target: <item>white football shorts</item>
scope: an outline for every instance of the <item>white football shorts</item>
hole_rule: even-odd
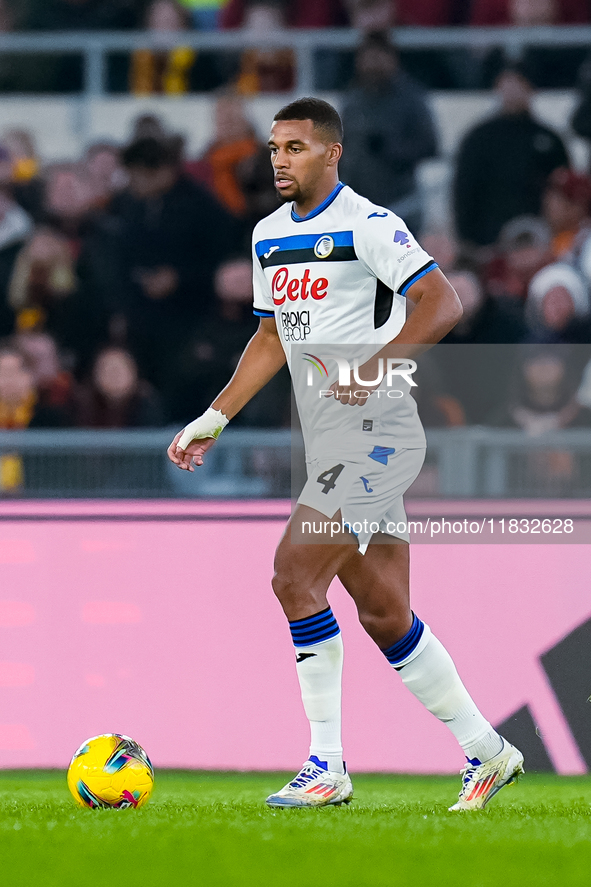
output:
[[[308,479],[297,501],[318,511],[328,518],[333,518],[340,510],[342,523],[357,536],[360,553],[364,554],[373,534],[379,531],[408,542],[409,538],[403,495],[419,474],[425,458],[426,448],[397,448],[374,446],[367,446],[368,452],[314,459],[307,463]]]

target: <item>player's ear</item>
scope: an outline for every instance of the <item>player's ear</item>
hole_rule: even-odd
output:
[[[328,165],[333,166],[337,165],[342,155],[342,145],[339,143],[334,143],[328,146]]]

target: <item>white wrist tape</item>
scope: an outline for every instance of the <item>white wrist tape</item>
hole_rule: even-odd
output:
[[[181,449],[185,449],[194,440],[208,438],[212,438],[217,439],[229,421],[227,417],[219,410],[209,407],[206,412],[185,427],[177,445]]]

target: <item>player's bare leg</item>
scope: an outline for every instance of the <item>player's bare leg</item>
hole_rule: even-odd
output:
[[[412,613],[409,603],[409,544],[376,533],[364,556],[357,553],[343,564],[337,575],[356,603],[361,623],[400,675],[407,688],[440,720],[451,730],[465,753],[469,765],[462,771],[463,783],[458,802],[450,810],[482,809],[493,795],[523,772],[523,757],[520,752],[500,737],[480,712],[461,681],[451,657],[426,625]]]

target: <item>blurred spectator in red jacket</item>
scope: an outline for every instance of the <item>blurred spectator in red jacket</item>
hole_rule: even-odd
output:
[[[160,398],[151,386],[139,377],[139,370],[134,358],[126,349],[114,346],[106,346],[98,355],[93,366],[91,380],[76,391],[75,424],[80,427],[93,428],[126,428],[157,427],[164,424]]]
[[[591,178],[584,174],[563,167],[554,171],[548,180],[543,196],[542,207],[543,216],[550,228],[552,235],[551,252],[555,258],[565,257],[572,253],[582,232],[591,225]]]
[[[488,292],[494,296],[514,298],[520,300],[525,299],[530,281],[539,270],[552,261],[551,242],[551,233],[547,224],[540,217],[524,215],[513,219],[502,228],[496,247],[494,257],[485,268],[483,274]]]

